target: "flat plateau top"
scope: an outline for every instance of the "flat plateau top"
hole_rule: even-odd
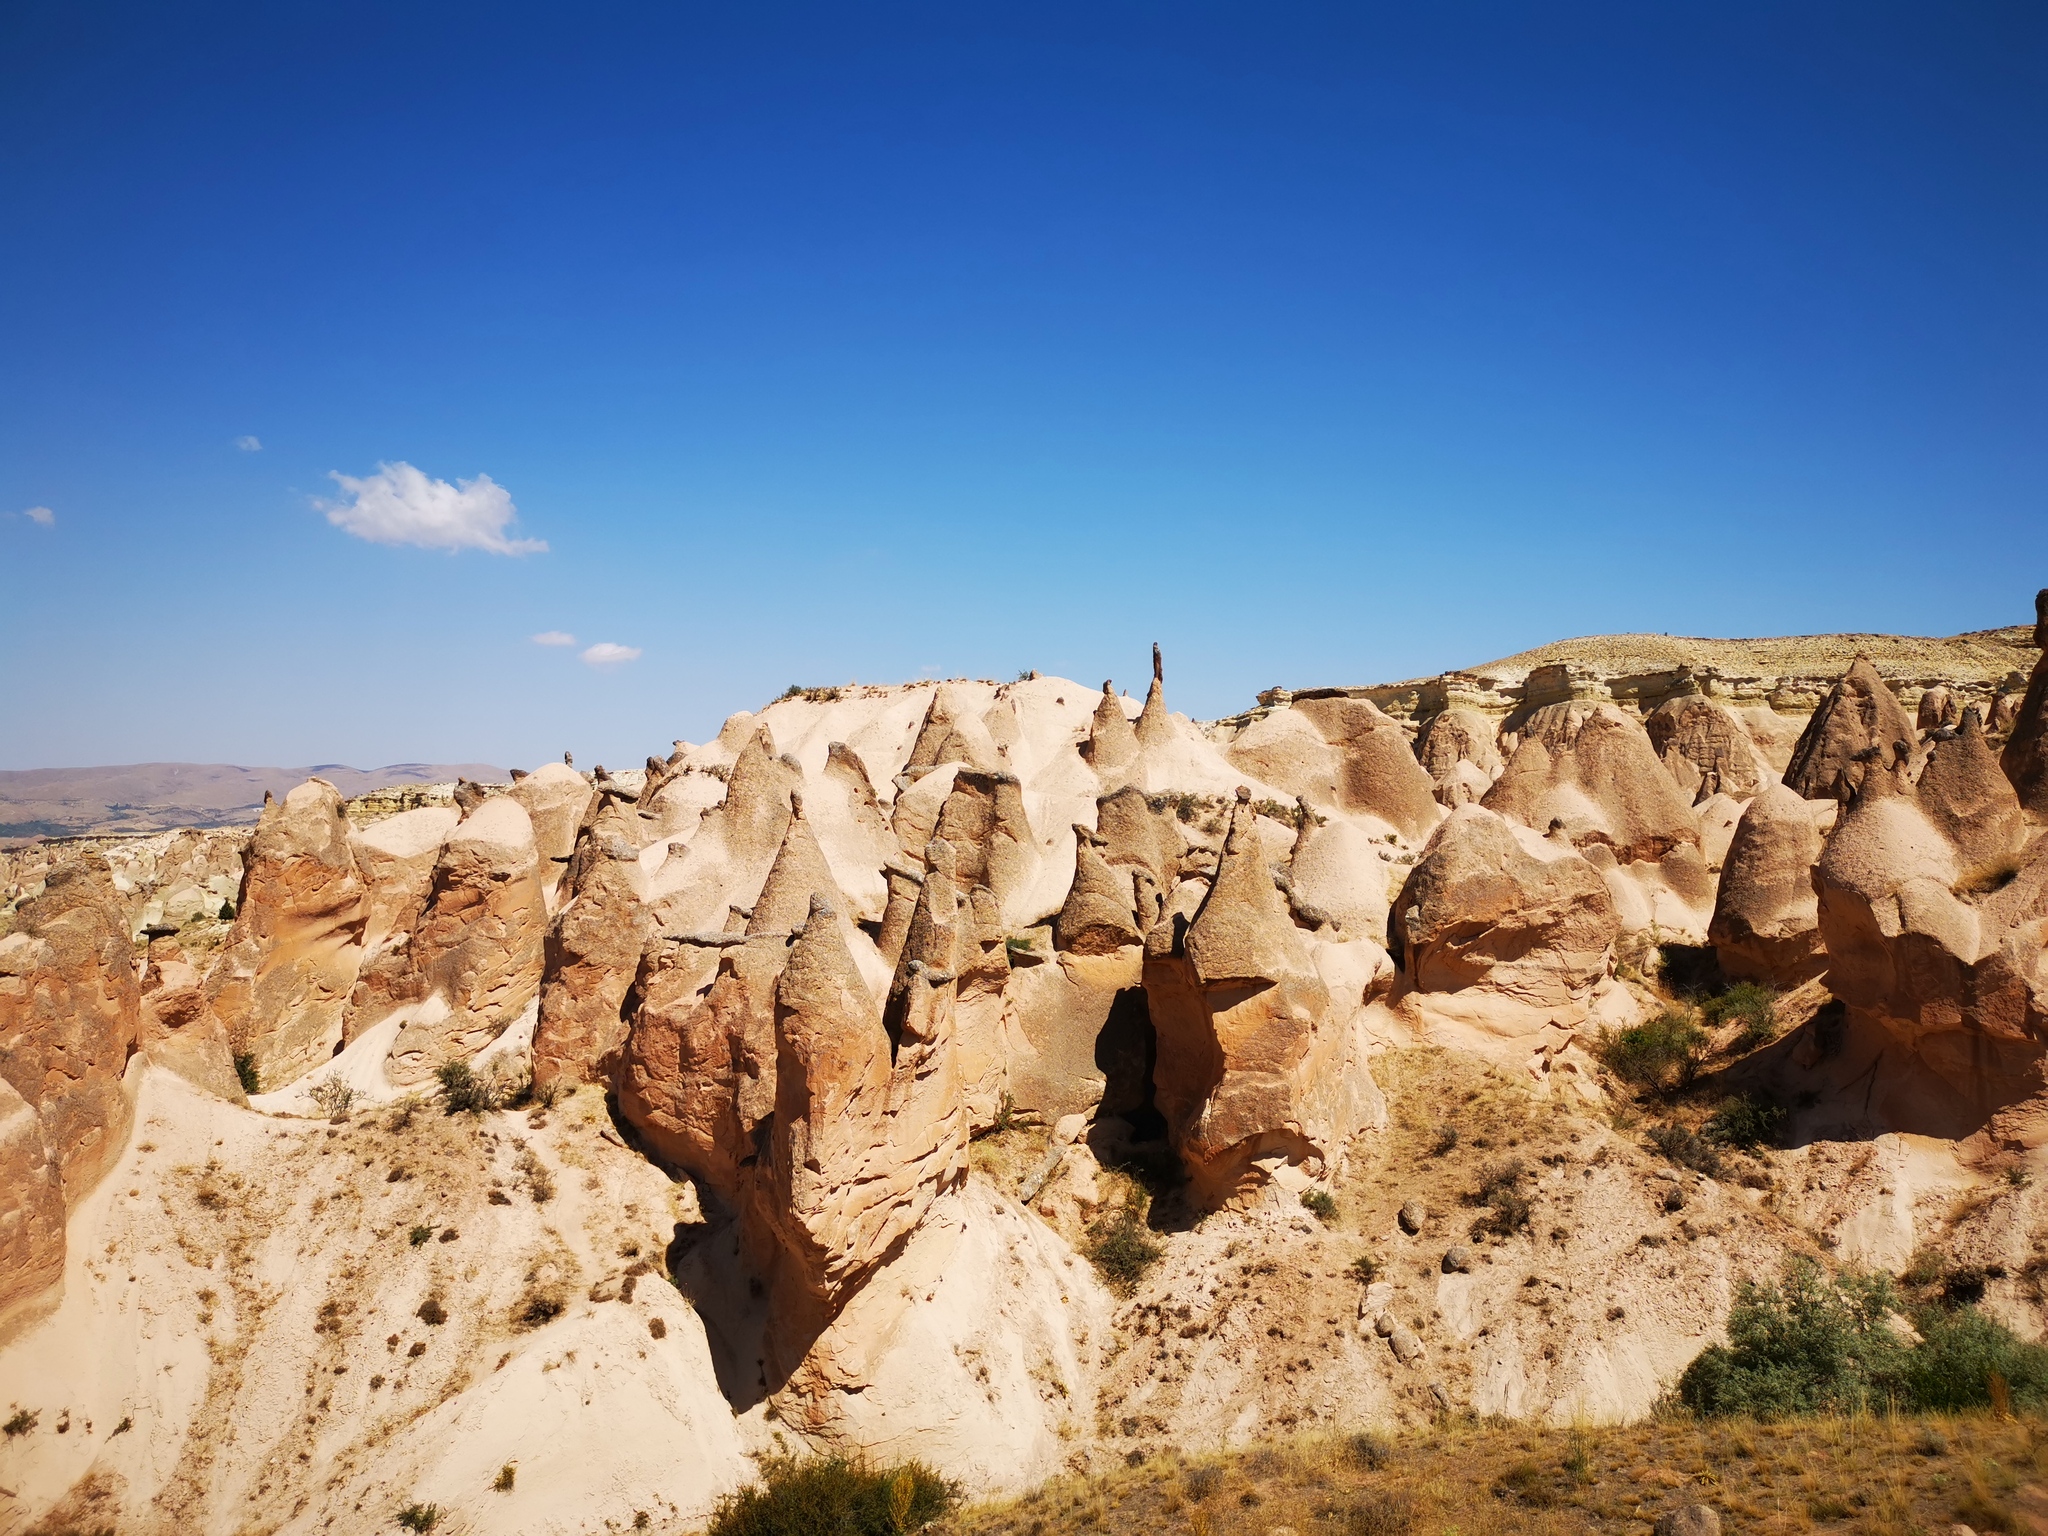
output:
[[[1859,656],[1868,656],[1883,674],[1994,685],[2014,671],[2029,672],[2041,653],[2032,646],[2032,625],[1972,632],[1944,638],[1875,634],[1836,634],[1740,639],[1721,639],[1654,634],[1599,635],[1558,641],[1480,665],[1456,669],[1464,674],[1515,683],[1545,665],[1570,664],[1608,675],[1669,671],[1684,666],[1728,676],[1781,677],[1841,674]]]

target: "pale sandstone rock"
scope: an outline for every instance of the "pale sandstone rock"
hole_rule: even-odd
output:
[[[395,1084],[425,1081],[446,1061],[475,1053],[536,1001],[540,985],[547,920],[531,820],[521,804],[502,795],[488,798],[448,836],[437,857],[429,897],[408,950],[416,994],[424,1002],[438,999],[446,1010],[418,1008],[398,1034],[387,1070]]]
[[[504,793],[525,809],[531,821],[541,882],[552,912],[564,871],[575,846],[579,829],[586,821],[595,792],[583,776],[565,764],[550,762],[517,781]],[[666,784],[650,781],[642,793],[642,801],[651,808]]]
[[[1067,899],[1054,924],[1057,948],[1077,955],[1103,955],[1141,942],[1143,935],[1137,921],[1131,867],[1109,865],[1098,851],[1086,829],[1081,827],[1076,849],[1076,871]]]
[[[1141,745],[1111,681],[1105,679],[1100,699],[1094,711],[1088,740],[1083,755],[1106,785],[1119,778],[1136,761]]]
[[[1919,1097],[1931,1123],[1961,1126],[2042,1089],[2041,1039],[2048,1034],[2048,968],[2043,962],[2044,933],[2048,933],[2048,842],[2022,847],[2022,830],[2002,858],[1966,865],[1960,848],[1944,827],[1946,805],[1930,815],[1901,764],[1888,770],[1872,765],[1815,868],[1820,927],[1829,957],[1829,987],[1856,1014],[1879,1022],[1933,1077]],[[2014,825],[2008,816],[1993,816],[1984,823]]]
[[[1719,793],[1743,800],[1754,794],[1761,783],[1757,754],[1746,731],[1732,714],[1699,695],[1669,698],[1648,716],[1643,724],[1652,746],[1681,787],[1692,791],[1696,805]]]
[[[1736,829],[1723,865],[1709,937],[1727,974],[1789,988],[1817,974],[1826,966],[1818,925],[1818,907],[1811,876],[1824,844],[1808,803],[1781,783],[1764,789],[1750,803]]]
[[[202,1090],[235,1103],[246,1103],[225,1025],[210,1007],[199,971],[166,939],[152,944],[140,998],[138,1039],[150,1061],[175,1073]]]
[[[417,999],[408,946],[431,893],[435,866],[445,841],[462,819],[459,812],[452,807],[426,807],[380,819],[353,834],[353,850],[359,877],[365,889],[361,960],[343,1020],[343,1042],[352,1042],[369,1026],[389,1016],[394,1009]]]
[[[1390,878],[1395,867],[1383,857],[1387,847],[1354,825],[1337,817],[1318,822],[1311,814],[1303,817],[1289,861],[1290,896],[1298,912],[1308,907],[1334,919],[1344,937],[1379,940],[1386,934]]]
[[[1401,962],[1411,985],[1422,992],[1454,992],[1476,987],[1539,1007],[1582,1006],[1605,971],[1620,925],[1607,884],[1590,864],[1566,847],[1528,834],[1482,806],[1455,810],[1431,840],[1396,899],[1393,928],[1402,942]]]
[[[1784,773],[1784,782],[1805,799],[1833,798],[1846,803],[1856,789],[1874,755],[1889,764],[1895,744],[1918,742],[1918,729],[1871,662],[1859,657],[1816,709],[1801,736]]]
[[[1419,838],[1435,825],[1441,813],[1435,799],[1436,785],[1416,757],[1401,726],[1366,700],[1339,697],[1298,700],[1289,709],[1277,709],[1238,735],[1225,754],[1234,766],[1320,810],[1373,817],[1407,837]]]
[[[251,1055],[264,1088],[279,1089],[330,1058],[343,1040],[344,1017],[359,971],[368,903],[339,793],[323,780],[311,779],[265,810],[245,856],[245,871],[229,946],[208,977],[208,998],[227,1029],[235,1051]]]
[[[1200,1199],[1217,1203],[1268,1179],[1276,1165],[1302,1165],[1319,1172],[1338,1153],[1358,1123],[1371,1085],[1362,1062],[1353,1059],[1352,1020],[1361,999],[1333,1000],[1274,883],[1256,834],[1249,794],[1240,792],[1213,885],[1186,926],[1172,909],[1147,937],[1144,979],[1151,1021],[1157,1032],[1156,1103]]]
[[[1424,723],[1415,743],[1415,755],[1435,785],[1435,798],[1449,809],[1478,800],[1504,766],[1497,745],[1494,721],[1476,711],[1452,708],[1441,711]]]

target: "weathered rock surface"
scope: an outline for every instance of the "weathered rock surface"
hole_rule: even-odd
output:
[[[1702,697],[1695,695],[1666,700],[1643,721],[1652,745],[1683,791],[1691,794],[1695,805],[1722,793],[1740,799],[1753,795],[1761,783],[1757,754],[1745,729],[1732,714]]]
[[[1270,713],[1233,739],[1226,752],[1231,764],[1319,810],[1374,817],[1411,839],[1424,836],[1442,814],[1435,800],[1437,785],[1415,756],[1402,727],[1367,701],[1340,697],[1303,700]]]
[[[1788,989],[1825,969],[1812,875],[1824,843],[1809,803],[1781,784],[1767,787],[1754,798],[1738,824],[1723,865],[1709,936],[1724,972]]]
[[[1784,775],[1785,784],[1806,799],[1833,798],[1846,803],[1856,791],[1871,761],[1890,763],[1897,744],[1910,747],[1919,740],[1917,726],[1872,664],[1859,656],[1815,711],[1800,739]]]
[[[2001,766],[2011,782],[2025,811],[2036,821],[2048,821],[2048,589],[2043,589],[2036,597],[2037,618],[2033,643],[2045,652],[2034,668],[2023,698],[2011,715],[2010,732],[2001,756]]]
[[[548,763],[517,781],[504,793],[526,810],[532,826],[541,882],[552,911],[565,868],[574,850],[578,832],[588,818],[594,793],[590,783],[572,768],[562,763]],[[642,793],[649,804],[660,786],[649,785]]]
[[[1606,882],[1592,865],[1558,841],[1539,838],[1480,805],[1456,809],[1432,839],[1396,897],[1392,931],[1401,942],[1400,961],[1411,986],[1422,992],[1456,992],[1477,986],[1541,1008],[1581,1005],[1605,972],[1620,923]]]
[[[343,1038],[344,1017],[359,970],[368,905],[339,791],[325,781],[311,778],[266,810],[249,845],[234,925],[225,954],[207,978],[208,999],[226,1027],[236,1053],[250,1055],[264,1088],[280,1088],[332,1057]]]
[[[613,808],[584,829],[573,859],[575,878],[548,931],[543,954],[538,1015],[532,1053],[534,1082],[542,1087],[609,1082],[631,1023],[623,1011],[646,943],[654,931],[654,918],[644,899],[647,882],[638,853],[615,824],[637,813]]]
[[[1446,708],[1425,721],[1415,743],[1416,758],[1435,784],[1435,798],[1450,808],[1480,799],[1504,766],[1496,743],[1496,723],[1486,716],[1468,709]]]

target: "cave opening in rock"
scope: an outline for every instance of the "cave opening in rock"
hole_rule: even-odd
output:
[[[1132,1127],[1132,1141],[1139,1143],[1166,1139],[1167,1124],[1155,1104],[1154,1074],[1158,1041],[1143,986],[1124,988],[1117,992],[1095,1043],[1094,1060],[1105,1084],[1096,1118],[1119,1117]]]

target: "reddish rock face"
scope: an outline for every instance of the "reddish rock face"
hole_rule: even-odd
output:
[[[547,921],[531,821],[521,804],[504,795],[487,798],[449,836],[436,859],[429,898],[409,946],[409,960],[420,1002],[394,1043],[387,1071],[395,1084],[425,1081],[444,1062],[479,1051],[538,999]]]
[[[1792,754],[1782,782],[1803,798],[1848,801],[1861,783],[1868,764],[1874,760],[1889,765],[1897,743],[1913,744],[1919,739],[1916,724],[1869,660],[1858,658],[1815,711]]]
[[[639,964],[642,948],[653,931],[652,916],[643,899],[645,883],[635,851],[622,837],[615,824],[631,811],[616,815],[610,807],[584,834],[574,861],[574,885],[560,907],[546,940],[533,1058],[535,1082],[542,1086],[610,1081],[629,1027],[621,1012]]]
[[[0,1135],[0,1312],[61,1275],[64,1217],[110,1168],[126,1142],[133,1114],[121,1081],[137,1039],[140,994],[120,903],[103,865],[82,860],[51,870],[43,891],[16,913],[16,930],[0,941]],[[10,1230],[5,1213],[16,1212],[20,1222]]]
[[[252,1055],[264,1090],[280,1088],[329,1059],[343,1039],[343,1017],[359,970],[367,905],[338,791],[316,778],[294,788],[283,801],[267,807],[248,848],[235,921],[226,951],[208,978],[209,1001],[227,1029],[235,1051]]]

